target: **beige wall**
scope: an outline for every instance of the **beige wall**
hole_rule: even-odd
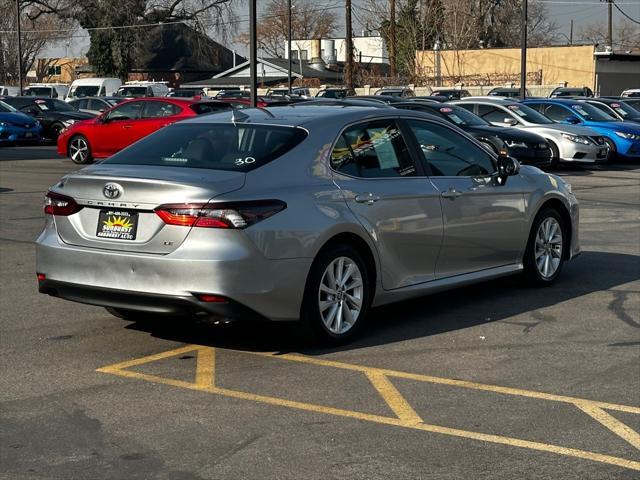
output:
[[[27,74],[28,80],[32,81],[54,83],[61,83],[68,84],[76,79],[75,67],[88,63],[86,58],[82,57],[80,58],[37,58],[32,68]],[[60,75],[50,75],[48,71],[50,68],[60,67]]]
[[[441,51],[441,72],[443,83],[454,84],[459,82],[477,85],[495,83],[504,83],[509,76],[511,81],[518,78],[520,70],[520,49],[478,49],[457,51],[447,50]],[[527,49],[527,61],[528,81],[546,85],[566,83],[570,86],[587,86],[594,89],[595,71],[594,46],[564,46],[562,47],[551,47],[531,48]],[[419,77],[434,77],[435,51],[416,51],[416,58]]]

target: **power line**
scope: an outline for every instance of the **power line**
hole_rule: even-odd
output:
[[[633,18],[626,13],[619,7],[617,3],[612,0],[610,0],[610,1],[617,10],[625,17],[631,21],[637,24],[640,24],[640,21],[637,20]]]

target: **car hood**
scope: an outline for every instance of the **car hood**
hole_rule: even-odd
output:
[[[531,128],[545,128],[551,130],[555,130],[561,132],[569,133],[574,135],[591,136],[597,135],[597,132],[591,129],[586,126],[582,126],[569,124],[560,124],[551,124],[531,125]]]
[[[23,113],[17,112],[5,112],[0,114],[0,122],[21,123],[30,125],[35,123],[33,118]]]
[[[545,141],[543,137],[535,133],[507,127],[491,126],[475,126],[470,127],[470,131],[481,133],[484,133],[497,136],[503,140],[518,141],[535,144],[536,143],[541,143]]]
[[[617,121],[613,122],[589,122],[585,125],[588,127],[602,128],[614,131],[619,131],[627,133],[640,134],[640,126],[636,124],[622,121]]]

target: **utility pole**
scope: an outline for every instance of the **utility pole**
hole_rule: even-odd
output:
[[[574,21],[575,20],[571,19],[570,24],[570,35],[569,37],[570,45],[573,45],[573,29]]]
[[[251,91],[250,96],[250,106],[254,108],[257,107],[257,41],[256,0],[249,0],[250,8],[249,16],[250,26],[249,24],[250,36],[249,56],[250,62],[250,87]]]
[[[287,47],[288,65],[288,92],[290,96],[292,93],[292,61],[291,54],[292,32],[292,7],[291,0],[288,0],[288,43]]]
[[[19,84],[19,96],[21,96],[23,91],[23,86],[24,82],[23,78],[22,59],[22,52],[21,33],[20,10],[20,0],[16,0],[16,12],[17,34],[17,61]]]
[[[345,14],[346,36],[345,40],[346,60],[344,74],[344,78],[347,89],[351,90],[354,86],[353,79],[354,68],[353,59],[352,25],[351,13],[351,0],[345,0]]]
[[[389,69],[391,78],[396,76],[396,19],[395,21],[396,1],[394,0],[390,0],[390,17],[389,40]]]
[[[522,0],[523,3],[522,8],[521,33],[521,80],[520,95],[521,99],[525,99],[526,95],[526,76],[527,70],[526,66],[527,46],[527,16],[528,0]]]
[[[608,33],[607,38],[608,44],[611,48],[612,51],[613,49],[612,25],[612,13],[613,15],[612,6],[612,0],[607,0],[608,8]]]

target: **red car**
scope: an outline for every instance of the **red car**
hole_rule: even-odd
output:
[[[80,164],[90,163],[94,159],[104,158],[112,155],[144,137],[172,123],[198,115],[229,109],[231,105],[218,101],[201,101],[190,98],[141,98],[122,102],[94,119],[76,122],[60,134],[57,141],[57,150],[59,155],[70,158],[74,162]]]

